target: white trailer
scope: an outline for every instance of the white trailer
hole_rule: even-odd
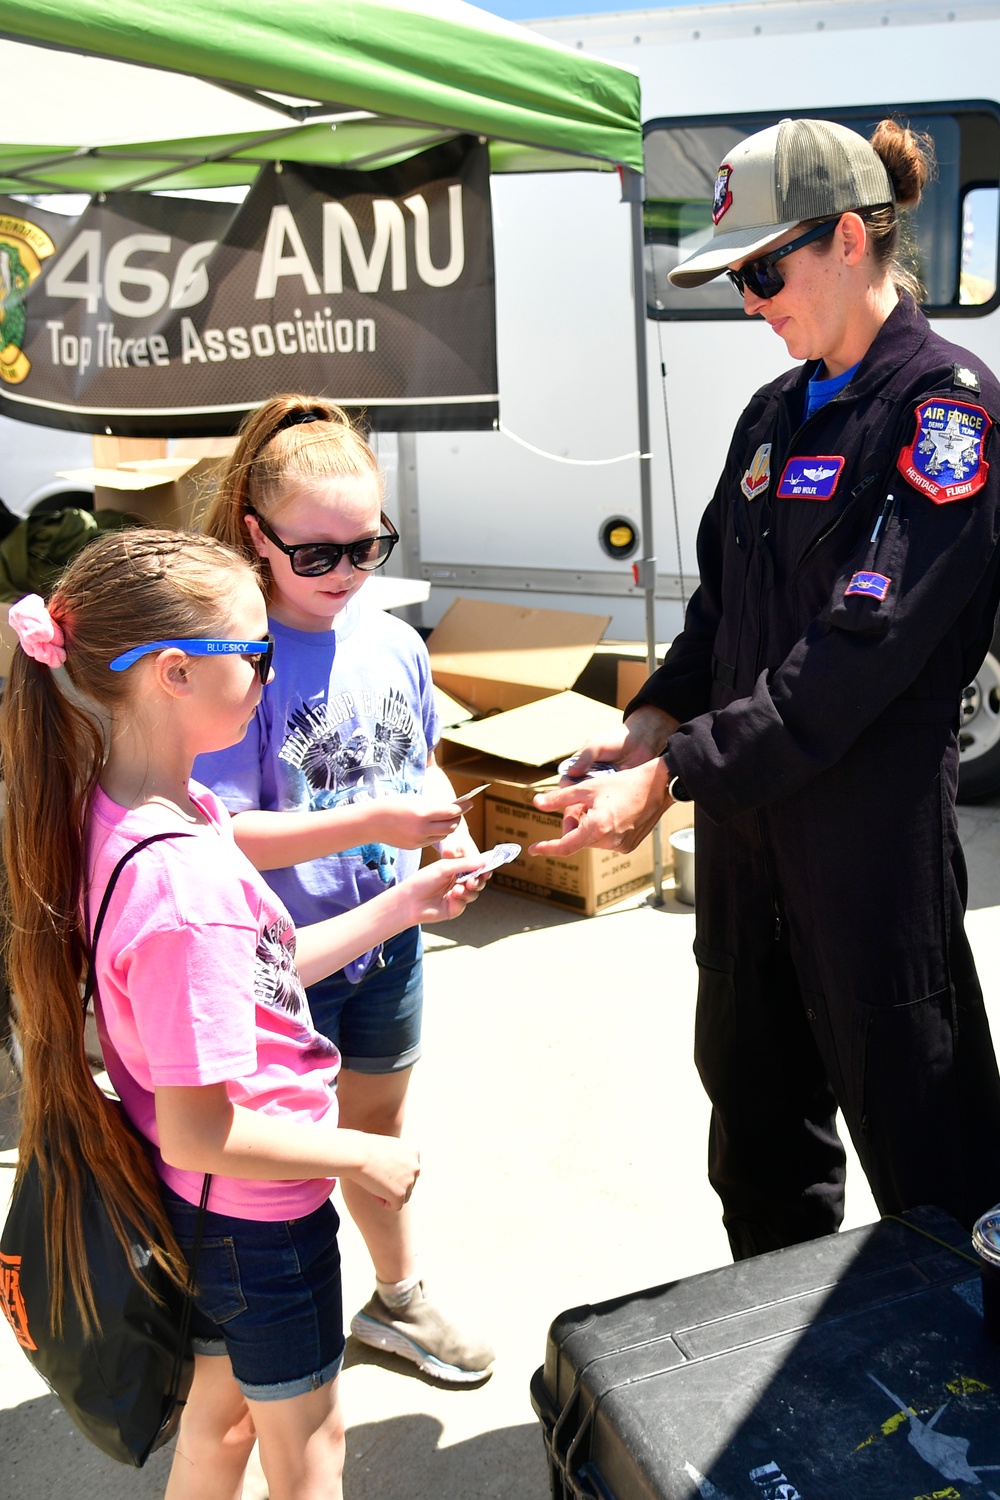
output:
[[[643,536],[639,459],[640,436],[631,284],[630,215],[614,176],[581,172],[493,179],[501,429],[496,432],[399,436],[397,503],[404,536],[399,568],[434,585],[420,623],[433,624],[458,594],[611,614],[611,636],[633,640],[646,636],[642,594],[631,564],[655,552],[657,637],[670,639],[696,582],[695,535],[739,413],[755,388],[790,365],[785,347],[760,319],[749,320],[725,278],[695,293],[670,288],[666,270],[711,232],[710,205],[717,163],[735,141],[787,115],[821,114],[865,130],[889,112],[934,137],[939,168],[915,222],[932,325],[1000,371],[997,208],[1000,195],[1000,6],[995,0],[890,0],[752,0],[746,3],[563,17],[530,23],[550,38],[638,70],[646,125],[646,330],[653,542]],[[963,745],[964,795],[1000,791],[1000,664],[991,656],[967,697]]]

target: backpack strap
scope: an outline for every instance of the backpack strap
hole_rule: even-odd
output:
[[[152,844],[168,839],[176,838],[195,837],[193,833],[168,831],[151,835],[136,844],[119,859],[107,883],[94,925],[90,945],[90,952],[83,998],[83,1006],[85,1011],[95,991],[96,981],[95,965],[97,945],[114,889],[126,864],[139,853]]]

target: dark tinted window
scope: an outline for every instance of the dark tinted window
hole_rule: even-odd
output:
[[[867,136],[888,112],[934,139],[937,173],[927,187],[919,208],[912,214],[913,266],[926,288],[925,307],[934,314],[976,315],[991,309],[997,300],[998,258],[997,206],[1000,195],[1000,111],[991,103],[824,111],[824,117],[840,121]],[[742,300],[724,276],[692,291],[673,288],[667,272],[712,235],[711,203],[718,166],[739,141],[786,116],[776,114],[649,122],[645,130],[647,312],[654,318],[742,317]]]

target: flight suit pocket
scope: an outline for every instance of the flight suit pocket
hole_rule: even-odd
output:
[[[823,622],[856,635],[881,635],[886,631],[894,615],[900,594],[907,547],[907,522],[898,514],[897,503],[890,495],[887,499],[888,511],[883,511],[878,527],[864,554],[857,554],[838,576],[830,601],[822,616]]]

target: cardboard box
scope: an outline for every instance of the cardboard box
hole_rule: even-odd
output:
[[[435,683],[481,715],[503,712],[571,688],[585,667],[611,618],[458,598],[453,603],[427,641]]]
[[[93,487],[95,509],[110,509],[140,516],[153,526],[182,529],[196,529],[202,512],[215,489],[224,459],[234,444],[235,439],[193,439],[176,442],[172,456],[166,456],[166,440],[149,440],[94,437],[95,467],[88,469],[61,471],[59,475],[83,487]]]
[[[443,728],[438,757],[459,792],[488,781],[489,787],[476,801],[482,803],[482,835],[473,833],[482,848],[504,841],[522,845],[520,858],[493,874],[494,888],[512,890],[589,916],[653,885],[653,853],[651,836],[632,855],[591,848],[567,859],[527,855],[529,844],[560,834],[562,817],[541,813],[532,805],[535,793],[558,786],[557,764],[595,736],[617,732],[622,721],[619,709],[572,690],[609,622],[605,617],[458,599],[427,640],[435,684],[477,711],[475,716]],[[669,863],[668,833],[690,821],[693,810],[672,808],[664,820],[663,857]]]

